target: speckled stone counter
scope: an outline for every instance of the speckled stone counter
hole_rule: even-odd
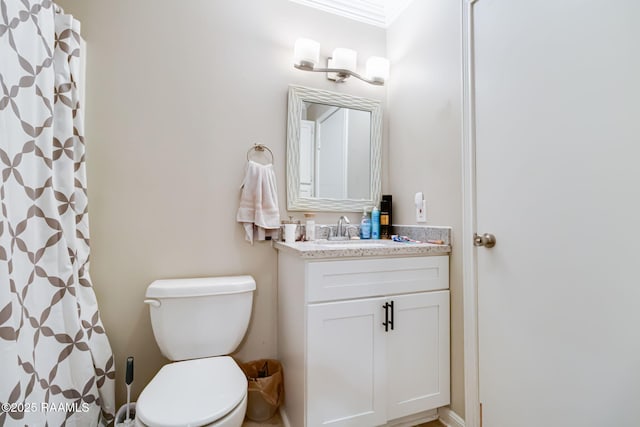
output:
[[[297,242],[290,244],[280,241],[273,241],[273,247],[278,250],[298,255],[303,258],[313,259],[347,257],[413,256],[428,256],[449,255],[451,251],[451,227],[394,225],[393,233],[421,241],[430,240],[441,240],[444,244],[438,244],[403,242],[396,242],[389,240],[365,240],[329,241],[322,239],[309,242]],[[319,227],[317,235],[323,236]]]
[[[332,241],[295,242],[295,243],[274,242],[274,247],[278,250],[296,254],[303,258],[319,259],[320,258],[365,257],[398,256],[423,256],[428,255],[433,256],[450,254],[451,248],[449,244],[408,243],[390,241],[390,240],[373,240],[359,241],[355,240],[342,242]]]
[[[447,226],[417,225],[399,225],[393,224],[393,234],[403,236],[407,236],[412,239],[420,241],[437,240],[441,240],[446,244],[451,244],[451,238],[452,228]]]

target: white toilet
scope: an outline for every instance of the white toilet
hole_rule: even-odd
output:
[[[140,395],[136,404],[136,425],[152,427],[181,427],[190,426],[241,427],[245,415],[247,402],[247,379],[242,371],[231,357],[226,356],[234,351],[243,339],[250,319],[255,281],[251,276],[222,277],[164,280],[154,281],[147,289],[145,303],[149,304],[152,326],[156,341],[163,355],[174,362],[162,367]]]

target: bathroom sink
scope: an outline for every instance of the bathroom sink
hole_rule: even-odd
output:
[[[360,240],[356,239],[354,240],[316,240],[312,243],[316,245],[329,246],[332,248],[356,248],[360,247],[367,248],[381,248],[393,246],[399,243],[388,240]]]

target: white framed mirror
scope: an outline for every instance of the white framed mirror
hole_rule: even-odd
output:
[[[292,211],[318,211],[357,212],[378,204],[381,196],[381,150],[382,128],[382,101],[299,86],[290,85],[288,101],[287,152],[287,208]]]

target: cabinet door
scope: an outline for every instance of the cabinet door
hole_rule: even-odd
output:
[[[384,301],[393,301],[394,320],[393,329],[386,333],[388,397],[388,419],[393,419],[450,404],[449,315],[449,291],[439,291],[388,297]]]
[[[386,368],[383,317],[383,298],[372,298],[360,300],[308,305],[307,328],[307,427],[328,426],[370,427],[386,423],[386,403],[384,389],[386,380],[385,375]]]

